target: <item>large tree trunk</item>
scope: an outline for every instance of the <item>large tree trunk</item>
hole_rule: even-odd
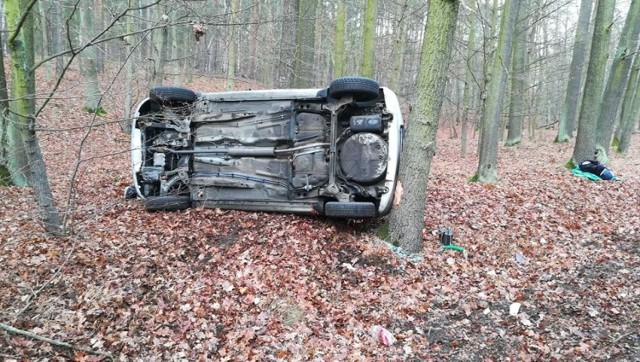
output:
[[[345,53],[346,17],[346,7],[345,0],[337,0],[337,11],[335,28],[333,64],[333,77],[336,78],[341,77],[345,75],[345,64],[346,60]]]
[[[483,111],[481,137],[479,151],[479,161],[476,175],[472,178],[481,182],[497,182],[497,170],[498,148],[501,134],[500,130],[503,101],[507,82],[507,69],[511,69],[512,47],[512,42],[517,13],[520,5],[520,0],[505,0],[498,43],[489,79],[486,102]]]
[[[89,46],[80,53],[81,61],[81,66],[82,74],[85,80],[85,103],[84,107],[87,112],[99,114],[105,112],[100,105],[101,94],[97,74],[96,60],[97,58],[97,50],[95,46]],[[81,46],[88,43],[91,39],[91,35],[94,31],[93,17],[94,13],[92,9],[90,0],[80,0],[81,4],[80,13],[80,42]]]
[[[611,35],[611,25],[613,22],[613,17],[615,5],[615,1],[599,1],[596,9],[595,22],[588,68],[578,126],[576,140],[572,157],[566,166],[573,167],[582,160],[589,159],[593,159],[596,154],[596,138],[598,109],[602,106],[602,94],[605,75],[605,69],[607,62],[609,42]]]
[[[24,149],[21,131],[17,124],[13,122],[9,114],[8,95],[4,64],[4,57],[2,50],[0,50],[0,185],[27,186],[26,173],[29,167],[27,158]],[[2,43],[2,34],[0,34],[0,43]]]
[[[9,127],[14,128],[13,132],[16,133],[15,127],[8,117],[8,96],[7,85],[4,66],[4,55],[2,50],[0,48],[0,186],[4,186],[13,185],[12,174],[9,167],[9,160],[11,156],[11,149],[8,147],[7,138],[10,131]],[[0,44],[2,44],[2,35],[0,32]]]
[[[564,105],[560,120],[556,142],[568,142],[572,136],[575,126],[575,121],[580,99],[580,91],[582,87],[583,74],[583,70],[585,66],[586,54],[588,46],[589,25],[592,11],[592,0],[582,0],[581,2],[572,57],[570,68],[569,79],[566,92]]]
[[[400,182],[405,190],[397,208],[392,211],[389,228],[392,240],[398,243],[405,250],[411,253],[418,253],[422,251],[422,231],[424,227],[424,215],[427,185],[431,162],[435,152],[435,145],[441,107],[444,95],[448,67],[455,31],[459,1],[447,0],[430,0],[428,10],[428,19],[423,40],[422,57],[418,80],[416,109],[406,135],[406,142],[403,152],[403,161],[400,167]]]
[[[54,203],[44,163],[35,131],[35,82],[34,73],[31,69],[33,65],[33,40],[32,9],[26,9],[26,1],[16,0],[4,0],[8,28],[13,30],[8,39],[8,44],[11,54],[12,86],[11,96],[12,100],[9,105],[11,112],[11,122],[18,127],[28,163],[27,176],[28,184],[33,188],[41,214],[45,229],[49,233],[57,235],[61,233],[61,221],[56,207]],[[31,13],[25,17],[25,21],[19,26],[22,14]]]
[[[298,11],[296,24],[295,41],[294,74],[294,87],[301,88],[313,86],[315,77],[313,70],[315,50],[315,19],[317,0],[298,0]]]
[[[606,162],[613,131],[617,118],[623,94],[628,81],[629,72],[633,59],[634,54],[637,49],[638,39],[640,32],[640,0],[633,0],[626,19],[616,51],[606,85],[597,120],[597,133],[596,142],[602,160]]]
[[[363,29],[363,50],[361,70],[362,76],[373,78],[375,74],[374,68],[375,56],[376,27],[377,25],[377,0],[366,0]]]
[[[522,138],[522,129],[525,111],[525,81],[527,76],[526,71],[526,32],[528,28],[528,18],[527,5],[525,2],[518,11],[516,30],[514,41],[513,58],[513,63],[511,77],[511,89],[508,122],[508,133],[506,143],[507,146],[513,146],[519,144]]]

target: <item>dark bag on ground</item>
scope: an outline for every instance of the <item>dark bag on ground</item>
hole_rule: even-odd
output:
[[[596,160],[586,160],[581,162],[579,166],[580,171],[594,174],[598,176],[604,180],[610,180],[614,178],[614,173],[603,164]]]

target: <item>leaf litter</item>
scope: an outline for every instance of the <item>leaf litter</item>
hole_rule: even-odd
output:
[[[465,247],[467,255],[439,249],[438,237],[425,232],[423,258],[413,261],[398,257],[370,233],[379,221],[350,221],[291,215],[200,209],[161,213],[145,213],[140,201],[123,199],[122,190],[130,181],[127,138],[114,123],[93,127],[78,162],[78,147],[86,129],[39,133],[56,201],[70,220],[71,235],[57,239],[44,235],[30,190],[11,187],[0,188],[3,206],[0,210],[0,321],[47,337],[107,351],[119,359],[236,360],[470,360],[593,359],[636,360],[640,357],[640,193],[639,135],[635,135],[629,157],[614,156],[610,165],[623,182],[593,182],[576,178],[561,166],[572,153],[570,144],[553,144],[554,130],[540,130],[534,140],[525,140],[518,148],[500,148],[499,181],[495,186],[466,182],[475,171],[477,157],[459,155],[459,141],[441,132],[429,182],[424,229],[453,228],[455,244]],[[86,355],[0,332],[0,353],[5,358],[92,360]],[[41,127],[68,128],[89,124],[90,118],[76,105],[57,98],[39,120]],[[122,92],[106,98],[107,121],[117,121]],[[79,163],[73,191],[69,193],[70,174]],[[63,86],[60,96],[71,96],[78,89]],[[200,82],[192,87],[203,90],[212,83]]]

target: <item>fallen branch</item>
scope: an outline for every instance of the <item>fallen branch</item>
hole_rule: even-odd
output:
[[[0,323],[0,329],[4,330],[12,334],[20,335],[44,342],[60,347],[85,352],[90,354],[95,355],[103,356],[113,361],[113,357],[109,353],[100,351],[96,351],[88,348],[78,346],[74,346],[68,343],[55,340],[40,336],[31,332],[15,328],[6,324]]]

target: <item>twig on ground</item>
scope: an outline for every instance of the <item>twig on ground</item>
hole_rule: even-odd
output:
[[[95,355],[103,356],[111,360],[113,359],[112,355],[107,352],[98,351],[88,348],[79,346],[75,346],[68,343],[59,341],[44,337],[38,335],[31,332],[15,328],[6,324],[0,323],[0,329],[4,330],[12,334],[20,335],[44,342],[60,347],[66,348],[70,349],[84,352]]]

